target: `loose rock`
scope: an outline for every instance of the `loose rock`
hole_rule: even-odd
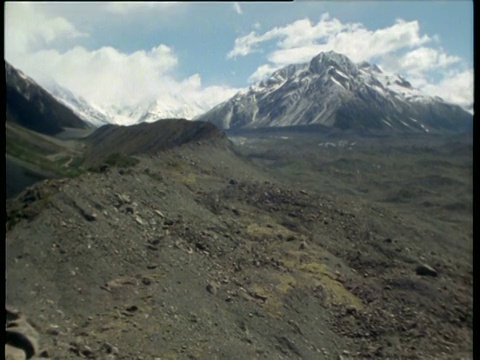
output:
[[[438,274],[437,271],[428,265],[424,264],[420,265],[416,268],[416,274],[422,276],[426,276],[437,277]]]
[[[216,295],[218,291],[218,285],[212,282],[211,282],[206,286],[206,290],[213,295]]]

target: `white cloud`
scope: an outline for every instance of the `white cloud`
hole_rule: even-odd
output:
[[[56,42],[74,39],[85,35],[64,18],[51,16],[40,7],[27,3],[6,3],[5,44],[5,59],[46,87],[54,81],[93,103],[102,107],[117,106],[133,106],[154,100],[171,99],[174,95],[205,108],[213,106],[230,97],[239,90],[225,86],[202,87],[200,74],[194,74],[184,79],[176,79],[175,71],[179,64],[174,49],[164,44],[160,44],[149,49],[130,52],[123,52],[115,48],[106,46],[91,50],[79,45],[63,51],[57,49]],[[105,5],[110,12],[121,13],[152,5],[137,3],[111,3]]]
[[[266,65],[262,65],[256,69],[256,70],[248,79],[248,81],[252,83],[260,81],[270,75],[277,70],[281,68],[281,66],[273,66],[269,64],[264,64]]]
[[[446,68],[461,61],[459,57],[446,54],[443,50],[439,50],[428,47],[421,47],[408,52],[402,56],[397,57],[393,55],[386,57],[382,66],[384,68],[388,71],[395,71],[401,73],[406,73],[408,76],[415,77],[421,76],[423,73],[437,69]]]
[[[253,46],[265,40],[261,37],[259,37],[255,31],[253,31],[247,35],[242,37],[235,40],[235,45],[234,49],[227,54],[227,58],[235,58],[238,56],[245,56],[254,52]]]
[[[67,19],[60,17],[48,17],[38,11],[32,3],[15,3],[7,2],[5,6],[5,55],[8,57],[21,56],[29,51],[33,51],[46,46],[51,45],[57,41],[63,41],[87,36],[89,35],[78,30]]]
[[[323,45],[311,44],[313,45],[308,45],[290,49],[282,49],[274,51],[267,56],[267,59],[273,64],[275,64],[275,67],[280,67],[285,66],[289,64],[296,63],[301,63],[306,62],[310,60],[319,53],[323,51],[328,51],[332,49]]]
[[[472,107],[474,95],[473,91],[474,87],[474,73],[473,69],[458,72],[454,71],[449,73],[438,83],[427,83],[422,86],[422,89],[427,92],[438,96],[449,102],[468,108]]]
[[[202,87],[200,75],[195,74],[183,80],[176,80],[172,73],[178,63],[178,59],[171,48],[165,45],[160,45],[148,51],[137,51],[129,54],[121,52],[111,47],[105,47],[92,51],[87,50],[82,47],[76,47],[66,52],[61,53],[55,50],[45,50],[36,52],[18,62],[18,66],[24,71],[42,84],[47,84],[53,79],[59,84],[71,90],[88,101],[101,106],[108,106],[113,104],[133,106],[141,102],[147,102],[178,94],[203,106],[215,105],[233,95],[239,89],[233,89],[226,87]],[[44,64],[41,68],[37,67],[39,63]]]
[[[257,50],[258,45],[273,39],[278,39],[277,50],[270,56],[269,60],[277,64],[283,64],[292,63],[291,58],[307,61],[311,58],[310,54],[322,51],[334,50],[348,56],[354,61],[361,61],[402,49],[422,45],[432,39],[426,35],[420,37],[418,21],[407,22],[399,20],[392,26],[374,31],[369,30],[359,23],[351,23],[343,24],[338,19],[332,18],[327,14],[323,15],[315,25],[308,18],[296,21],[283,27],[276,27],[262,34],[254,32],[236,39],[234,48],[227,54],[228,58],[248,55]]]
[[[105,11],[118,15],[129,15],[133,12],[138,11],[149,11],[156,8],[159,9],[166,9],[181,4],[180,2],[144,2],[138,1],[140,2],[106,2],[102,4]]]
[[[290,49],[313,44],[318,40],[322,40],[339,33],[349,28],[355,28],[359,25],[355,24],[345,25],[336,19],[330,19],[329,13],[325,13],[321,18],[317,24],[312,25],[311,21],[308,19],[299,20],[282,28],[278,28],[275,33],[284,39],[278,43],[279,47],[285,49]]]
[[[238,2],[234,2],[233,5],[233,7],[236,13],[240,15],[244,14],[243,13],[242,9],[241,8],[239,3]]]
[[[210,109],[222,102],[227,100],[236,94],[240,89],[233,88],[228,86],[214,85],[216,86],[212,86],[201,88],[191,89],[187,89],[185,93],[191,99],[205,109]]]

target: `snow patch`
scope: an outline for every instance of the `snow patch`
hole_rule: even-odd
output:
[[[429,130],[422,124],[419,125],[426,131],[424,132],[429,132]]]
[[[393,128],[393,127],[387,120],[383,119],[382,120],[383,122],[390,127]]]
[[[374,85],[370,87],[372,88],[379,93],[383,95],[387,95],[386,94],[385,90],[377,85]]]
[[[351,78],[348,76],[343,72],[337,69],[335,69],[335,72],[344,78],[348,80]]]
[[[409,128],[412,129],[412,127],[403,121],[399,119],[400,123],[402,123],[404,126]]]
[[[331,80],[338,85],[343,88],[345,88],[340,82],[333,77],[330,77]]]

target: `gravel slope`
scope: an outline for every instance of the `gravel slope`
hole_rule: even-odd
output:
[[[140,155],[138,165],[126,168],[107,167],[98,173],[90,172],[68,180],[49,180],[28,189],[7,206],[6,261],[6,303],[20,310],[38,324],[40,347],[53,359],[356,359],[362,358],[467,359],[472,357],[472,291],[471,236],[459,230],[457,242],[450,243],[433,229],[435,225],[386,204],[372,203],[368,198],[332,190],[322,191],[322,184],[296,183],[277,172],[263,170],[241,157],[230,147],[200,141],[151,155]]]

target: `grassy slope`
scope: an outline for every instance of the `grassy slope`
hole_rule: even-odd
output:
[[[83,170],[81,165],[83,158],[79,148],[80,144],[76,141],[68,141],[56,139],[52,137],[34,132],[12,122],[6,121],[6,155],[8,159],[7,176],[6,180],[7,182],[7,197],[15,194],[22,190],[25,185],[30,185],[38,181],[46,178],[61,177],[69,177],[78,175]]]

